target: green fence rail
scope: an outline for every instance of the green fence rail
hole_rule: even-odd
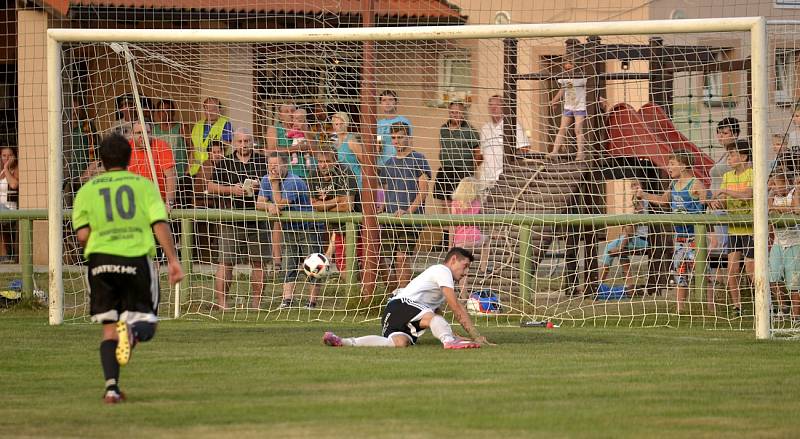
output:
[[[407,215],[400,217],[384,214],[377,217],[380,224],[400,224],[424,226],[453,226],[466,224],[481,225],[502,225],[519,227],[519,283],[523,297],[529,298],[532,291],[532,240],[534,227],[551,226],[605,227],[632,224],[655,225],[695,224],[696,251],[694,294],[705,298],[705,280],[707,249],[707,226],[720,225],[750,225],[754,221],[752,217],[745,215],[724,216],[709,214],[688,215],[684,214],[631,214],[611,215],[559,214],[506,214],[454,215]],[[357,227],[363,220],[362,214],[347,213],[283,212],[279,217],[270,215],[264,212],[211,209],[173,209],[170,214],[171,218],[181,222],[181,257],[184,269],[187,274],[191,273],[194,237],[192,221],[217,221],[307,221],[344,224],[345,236],[346,274],[349,285],[357,285],[356,257]],[[11,211],[0,211],[0,221],[20,221],[20,262],[22,274],[23,294],[30,298],[33,291],[33,220],[47,220],[47,211],[43,209],[22,209]],[[770,223],[781,226],[800,225],[800,217],[791,215],[770,216]],[[182,289],[189,289],[189,282],[182,282]],[[64,211],[64,219],[68,219],[72,212]]]

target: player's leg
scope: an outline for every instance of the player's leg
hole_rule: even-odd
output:
[[[94,268],[102,266],[109,262],[106,255],[93,254],[89,256],[88,265],[88,279],[90,294],[90,310],[92,321],[102,323],[102,340],[99,347],[100,360],[105,382],[104,401],[111,404],[121,402],[124,398],[124,394],[119,390],[120,367],[116,357],[116,352],[118,341],[116,327],[119,316],[119,310],[121,306],[121,299],[113,284],[109,283],[108,274],[96,272]]]
[[[581,161],[585,159],[585,154],[584,125],[585,116],[582,114],[575,114],[574,119],[575,121],[574,126],[575,134],[576,138],[577,150],[576,160]]]
[[[565,145],[566,134],[570,124],[572,123],[573,119],[572,117],[562,113],[559,130],[555,139],[552,151],[547,155],[552,156],[556,156],[560,154],[563,146]]]
[[[296,280],[302,263],[303,256],[298,241],[304,232],[301,230],[288,229],[283,230],[282,261],[283,265],[282,269],[284,273],[282,291],[282,299],[281,308],[287,308],[292,306]]]
[[[122,367],[129,362],[133,350],[138,343],[150,341],[154,337],[157,326],[157,312],[160,299],[159,277],[155,264],[147,256],[133,258],[118,258],[120,265],[124,264],[135,268],[124,280],[122,277],[117,287],[123,297],[122,304],[123,311],[117,324],[118,343],[116,353],[117,360]]]
[[[254,258],[251,262],[251,275],[250,279],[252,300],[252,307],[258,309],[260,306],[264,284],[264,278],[263,263],[260,258]]]
[[[227,309],[227,292],[230,286],[233,270],[233,266],[237,263],[238,255],[236,237],[236,226],[229,224],[221,224],[220,230],[218,264],[214,279],[215,291],[217,306],[221,309]]]
[[[100,345],[100,359],[105,381],[105,385],[104,402],[110,404],[118,403],[123,401],[125,397],[123,392],[119,389],[120,367],[116,357],[116,350],[118,342],[116,327],[117,327],[117,322],[111,322],[107,323],[103,323],[103,339]]]
[[[371,335],[359,337],[343,338],[337,336],[331,332],[326,332],[323,338],[323,343],[329,346],[337,347],[341,346],[362,347],[407,347],[415,343],[417,339],[424,331],[420,324],[421,318],[427,313],[433,312],[422,305],[413,304],[402,299],[394,299],[387,303],[382,316],[382,335]]]
[[[732,249],[728,256],[728,268],[727,285],[729,294],[734,307],[734,312],[738,318],[741,314],[741,304],[739,286],[741,267],[742,252],[737,248],[732,248]]]

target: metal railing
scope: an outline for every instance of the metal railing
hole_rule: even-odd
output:
[[[519,228],[519,244],[517,250],[520,263],[517,280],[523,297],[529,299],[533,291],[532,254],[533,227],[550,226],[605,227],[631,224],[654,225],[695,224],[696,261],[693,293],[704,298],[708,250],[707,243],[707,226],[720,225],[750,225],[753,221],[752,216],[742,215],[723,216],[710,214],[630,214],[608,215],[554,214],[508,214],[450,215],[425,215],[388,216],[378,215],[378,224],[399,224],[425,226],[481,225],[486,226],[514,226]],[[170,212],[171,219],[181,221],[181,260],[186,273],[190,274],[192,270],[194,232],[193,221],[219,222],[228,221],[271,221],[293,222],[302,221],[344,224],[347,283],[352,289],[358,282],[358,273],[356,267],[356,246],[358,227],[363,218],[361,214],[345,213],[283,212],[279,217],[270,215],[264,212],[211,209],[175,209]],[[30,298],[33,291],[33,221],[48,219],[47,211],[43,209],[21,209],[12,211],[0,211],[0,221],[19,221],[20,233],[20,260],[23,294]],[[790,215],[770,216],[770,224],[788,226],[800,224],[800,217]],[[185,281],[180,289],[188,290],[191,284]],[[65,219],[70,216],[71,211],[64,211]],[[767,245],[761,241],[758,245]]]

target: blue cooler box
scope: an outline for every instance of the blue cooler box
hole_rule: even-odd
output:
[[[620,300],[625,298],[625,286],[611,286],[603,284],[600,284],[597,293],[597,300]]]

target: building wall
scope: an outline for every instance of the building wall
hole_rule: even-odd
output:
[[[20,10],[17,15],[19,48],[17,52],[19,104],[18,126],[20,189],[20,208],[47,208],[47,158],[48,154],[47,129],[48,118],[47,109],[46,51],[46,31],[48,27],[48,16],[44,12]],[[39,264],[47,263],[47,239],[34,239],[34,263]],[[47,236],[46,222],[35,222],[34,227],[34,236]]]

